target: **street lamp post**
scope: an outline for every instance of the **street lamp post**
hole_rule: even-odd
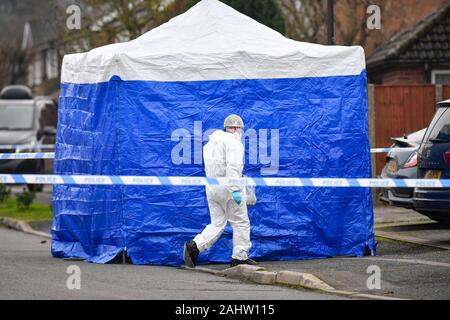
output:
[[[330,45],[334,45],[334,1],[332,0],[327,0],[327,14],[328,34],[328,44]]]

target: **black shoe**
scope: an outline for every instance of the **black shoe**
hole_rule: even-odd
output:
[[[234,267],[241,264],[253,265],[257,265],[259,264],[255,261],[251,259],[241,260],[236,259],[232,259],[230,266],[230,267]]]
[[[195,242],[191,240],[191,241],[185,243],[184,246],[184,251],[183,255],[184,257],[184,261],[187,266],[191,268],[194,268],[196,264],[198,255],[199,255],[199,251]]]

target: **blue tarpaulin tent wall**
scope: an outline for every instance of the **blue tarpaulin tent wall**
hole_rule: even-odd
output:
[[[368,140],[366,79],[364,53],[361,47],[324,46],[292,41],[216,0],[203,0],[184,14],[132,41],[98,48],[86,53],[66,55],[63,62],[54,173],[64,174],[187,176],[204,176],[202,149],[211,130],[221,128],[225,117],[231,113],[239,114],[246,123],[246,147],[245,172],[247,176],[364,178],[371,176],[370,149]],[[210,222],[204,187],[156,186],[54,185],[53,197],[52,254],[57,257],[80,257],[92,262],[106,263],[125,250],[135,264],[181,265],[184,241],[190,240]],[[249,208],[252,247],[249,256],[259,260],[282,260],[320,258],[341,255],[362,256],[365,250],[375,251],[371,190],[367,188],[285,188],[257,187],[258,204]],[[222,237],[211,249],[200,256],[200,263],[230,262],[232,230],[228,226]]]

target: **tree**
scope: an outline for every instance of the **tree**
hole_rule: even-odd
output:
[[[335,44],[340,45],[362,45],[368,54],[380,44],[397,33],[413,25],[436,9],[448,4],[448,0],[435,0],[421,1],[416,6],[411,6],[411,0],[399,0],[395,1],[389,0],[334,0]],[[327,0],[278,0],[286,21],[286,35],[294,40],[325,44],[327,40]],[[366,25],[368,17],[367,8],[371,5],[377,5],[381,10],[382,28],[370,30]]]
[[[81,10],[82,21],[80,30],[69,30],[66,26],[67,14],[60,15],[64,12],[66,4],[60,5],[57,1],[54,6],[59,7],[55,12],[53,28],[59,31],[59,38],[64,48],[66,53],[84,51],[97,47],[112,43],[127,41],[135,38],[167,21],[174,16],[182,13],[186,6],[186,0],[177,0],[173,1],[161,0],[112,0],[108,1],[100,0],[81,0],[79,3]]]
[[[279,32],[284,35],[285,33],[285,23],[283,15],[279,6],[277,0],[221,0],[221,1],[237,10],[242,13],[271,28]],[[188,0],[187,8],[191,7],[201,0]]]
[[[339,44],[348,45],[359,44],[357,45],[365,46],[369,35],[369,30],[366,26],[366,8],[371,4],[371,0],[363,0],[359,1],[349,0],[335,0],[337,6],[341,6],[340,15],[335,21],[336,35],[340,41]]]
[[[9,1],[0,1],[0,28],[2,31],[0,34],[0,89],[7,85],[14,84],[26,84],[27,80],[26,76],[29,63],[32,57],[28,42],[24,42],[24,31],[25,22],[37,21],[37,14],[30,9],[30,1],[23,0],[19,3],[11,0]],[[29,22],[27,27],[29,32]]]
[[[295,40],[325,44],[327,43],[327,0],[318,0],[314,1],[306,0],[279,0],[280,5],[286,17],[287,25],[287,36]],[[367,30],[365,27],[365,9],[369,4],[369,0],[362,0],[358,1],[352,0],[334,0],[335,12],[334,22],[335,24],[335,34],[336,44],[345,45],[359,44],[364,45],[367,38]]]
[[[327,0],[316,0],[312,1],[308,0],[278,0],[285,17],[286,25],[286,36],[289,38],[300,41],[319,43],[326,43],[327,39]]]
[[[28,50],[22,48],[19,38],[14,40],[6,41],[1,41],[0,48],[0,88],[10,84],[22,83],[26,80],[25,77],[27,73],[27,67],[30,59],[30,55]]]

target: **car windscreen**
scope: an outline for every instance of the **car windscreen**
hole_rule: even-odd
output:
[[[33,126],[34,109],[34,105],[26,105],[9,104],[5,105],[0,105],[0,130],[31,130]]]
[[[449,108],[442,107],[438,109],[429,127],[425,136],[425,142],[450,142],[450,113]]]

